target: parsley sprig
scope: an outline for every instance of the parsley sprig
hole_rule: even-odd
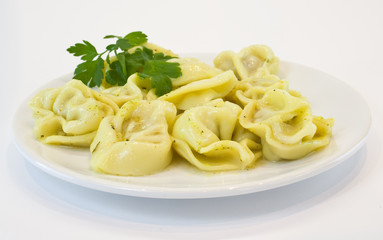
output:
[[[116,42],[107,46],[105,51],[98,53],[95,47],[87,41],[83,40],[83,43],[77,43],[66,50],[75,56],[79,56],[84,61],[76,67],[73,78],[81,81],[90,87],[101,86],[104,75],[105,63],[110,67],[105,73],[105,79],[108,84],[122,86],[126,83],[129,76],[135,73],[142,79],[150,79],[151,84],[154,89],[157,96],[162,96],[172,90],[172,83],[171,78],[181,77],[182,73],[178,63],[166,61],[174,57],[165,55],[162,53],[155,53],[150,49],[142,45],[147,42],[147,35],[139,31],[132,32],[123,37],[114,35],[107,35],[103,39],[116,39]],[[129,50],[137,46],[141,46],[140,48],[136,48],[134,52],[129,53]],[[112,61],[111,54],[117,57]],[[106,58],[104,61],[103,57],[106,53]]]

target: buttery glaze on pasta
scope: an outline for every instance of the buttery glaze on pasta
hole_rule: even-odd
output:
[[[260,146],[250,138],[246,137],[240,141],[234,141],[232,136],[236,136],[235,132],[240,127],[238,123],[238,118],[242,110],[239,106],[230,102],[225,102],[221,99],[217,99],[206,104],[186,110],[177,120],[174,125],[172,134],[175,139],[174,144],[174,148],[177,153],[198,168],[208,171],[217,171],[243,169],[251,167],[260,155]]]
[[[35,119],[34,134],[42,143],[74,146],[87,147],[91,144],[101,121],[104,117],[114,115],[118,110],[118,106],[109,98],[87,87],[80,80],[70,80],[65,86],[53,89],[46,89],[39,92],[35,97],[30,100],[30,107],[33,111],[33,115]]]
[[[333,125],[333,119],[326,120],[319,117],[312,116],[310,106],[307,100],[300,96],[293,96],[288,91],[279,89],[274,89],[267,92],[262,99],[258,101],[254,101],[246,105],[239,119],[242,126],[260,137],[263,149],[263,153],[266,159],[276,161],[283,159],[297,159],[306,155],[316,149],[329,144],[331,133],[331,128]]]
[[[80,81],[72,80],[62,87],[43,90],[29,102],[35,119],[34,134],[42,143],[83,147],[90,147],[90,166],[94,171],[107,174],[133,176],[142,176],[156,173],[163,170],[171,163],[174,152],[197,168],[206,171],[244,170],[254,167],[257,160],[261,158],[272,161],[299,159],[316,150],[329,144],[334,120],[312,115],[310,104],[299,92],[289,89],[287,80],[277,77],[279,60],[268,46],[262,45],[253,45],[243,49],[237,53],[230,51],[221,52],[214,60],[214,67],[194,58],[174,58],[167,61],[179,63],[183,76],[172,80],[173,90],[167,94],[157,98],[148,79],[142,79],[136,74],[131,75],[124,86],[110,86],[104,81],[99,92],[89,88]],[[151,43],[144,43],[146,47],[173,57],[178,57],[173,52]]]
[[[233,70],[239,80],[243,80],[252,77],[263,77],[266,75],[276,75],[278,72],[279,63],[279,59],[275,56],[273,52],[268,46],[262,45],[253,45],[248,47],[244,48],[238,53],[231,51],[224,51],[219,54],[214,60],[214,64],[216,67],[226,71],[227,70]]]
[[[107,117],[102,120],[96,136],[90,147],[92,155],[90,160],[91,166],[94,170],[105,173],[119,175],[128,175],[137,176],[146,175],[161,171],[171,162],[172,156],[172,141],[168,131],[175,119],[176,115],[176,109],[174,105],[168,102],[159,100],[148,101],[146,100],[132,100],[123,105],[116,115]]]

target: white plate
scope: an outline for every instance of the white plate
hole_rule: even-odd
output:
[[[33,125],[32,111],[28,109],[28,101],[33,95],[26,99],[18,109],[14,117],[13,126],[15,141],[19,150],[29,162],[46,172],[63,180],[92,189],[125,195],[156,198],[168,198],[181,199],[219,197],[236,195],[261,191],[287,185],[314,176],[331,168],[348,158],[363,145],[369,132],[371,119],[368,106],[362,97],[353,89],[341,81],[320,71],[296,64],[287,62],[280,62],[280,76],[288,80],[291,88],[299,91],[308,98],[312,106],[313,114],[334,118],[333,138],[329,146],[302,159],[294,161],[284,161],[276,163],[262,161],[257,168],[245,171],[237,171],[214,173],[208,173],[199,171],[184,161],[175,161],[164,171],[150,176],[140,177],[126,177],[105,175],[93,172],[90,168],[89,163],[90,154],[88,149],[74,149],[66,147],[44,145],[34,138],[32,129]],[[62,86],[73,76],[69,74],[51,82],[42,88]],[[211,60],[211,56],[199,55],[200,60]]]

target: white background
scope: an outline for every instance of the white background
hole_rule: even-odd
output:
[[[199,1],[80,1],[76,0],[56,1],[18,1],[2,0],[0,4],[1,101],[0,184],[0,239],[177,239],[287,239],[383,239],[383,161],[382,152],[383,122],[382,99],[383,13],[383,2],[378,0],[350,1]],[[25,97],[33,90],[54,78],[72,71],[80,61],[65,51],[69,46],[84,39],[93,43],[99,48],[106,46],[102,37],[108,34],[122,35],[139,29],[149,35],[150,41],[171,49],[178,53],[204,52],[217,53],[223,50],[238,50],[251,44],[268,44],[281,59],[298,63],[319,69],[341,79],[359,91],[367,100],[373,116],[372,131],[365,146],[347,161],[328,171],[312,178],[284,187],[259,193],[226,198],[191,200],[160,200],[121,196],[85,189],[57,179],[45,173],[26,162],[13,144],[11,128],[14,111]]]

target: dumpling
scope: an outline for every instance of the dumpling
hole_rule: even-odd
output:
[[[227,97],[227,99],[241,106],[241,107],[245,107],[246,105],[254,100],[258,100],[262,98],[267,91],[274,89],[279,89],[288,90],[288,82],[285,80],[281,80],[275,76],[275,78],[268,78],[270,79],[253,77],[240,81],[238,81],[236,85],[232,91]]]
[[[205,79],[212,78],[223,72],[223,71],[219,69],[205,63],[195,58],[174,58],[167,61],[170,62],[174,62],[179,63],[181,68],[182,76],[178,78],[172,79],[173,90],[174,89],[192,82]]]
[[[150,79],[146,78],[142,79],[139,77],[137,73],[136,73],[134,74],[133,74],[128,78],[127,83],[134,85],[136,88],[140,90],[142,97],[142,99],[147,100],[153,100],[158,99],[158,97],[155,93],[155,89],[152,89]]]
[[[140,88],[137,87],[133,82],[129,81],[127,81],[127,83],[123,86],[116,86],[100,90],[101,93],[109,98],[113,101],[120,107],[128,101],[130,100],[137,99],[143,99],[143,95]]]
[[[101,123],[96,136],[90,147],[91,155],[90,163],[93,170],[107,174],[120,175],[139,176],[152,174],[161,171],[171,162],[172,156],[172,141],[167,129],[171,128],[176,116],[176,109],[174,105],[168,102],[157,100],[150,101],[144,100],[131,100],[124,104],[115,116],[106,117]]]
[[[174,58],[167,61],[179,63],[182,72],[182,76],[178,78],[173,78],[172,81],[173,91],[183,86],[190,84],[190,83],[213,78],[222,73],[223,71],[207,64],[197,59],[191,58]],[[153,100],[158,98],[151,86],[150,79],[141,79],[137,74],[133,74],[128,78],[128,82],[140,89],[144,99]],[[186,91],[189,97],[193,94],[194,89],[190,89]],[[232,80],[231,78],[226,78],[223,84],[226,86],[228,82]],[[173,97],[181,92],[181,93],[185,93],[184,89],[176,93],[172,93]],[[162,99],[167,100],[170,99],[164,96]],[[226,90],[223,94],[227,94]],[[222,98],[221,94],[218,95]],[[216,80],[215,84],[218,82]],[[206,100],[208,101],[212,99]],[[215,79],[212,80],[215,81]],[[187,99],[184,100],[187,101]]]
[[[204,105],[189,109],[180,115],[174,124],[172,134],[174,138],[174,142],[173,147],[178,154],[199,169],[207,171],[219,171],[245,169],[252,166],[256,160],[260,155],[260,146],[253,137],[248,137],[244,129],[237,129],[238,123],[238,117],[242,110],[238,105],[229,102],[225,102],[221,99],[217,99]],[[259,152],[255,155],[252,150]],[[232,140],[235,135],[237,141]]]
[[[35,119],[34,134],[38,139],[44,143],[51,144],[65,145],[85,147],[89,146],[94,137],[102,119],[107,116],[114,115],[118,110],[118,106],[108,98],[84,85],[80,80],[71,80],[64,87],[43,90],[30,100],[29,106],[33,111],[33,115]]]
[[[272,50],[268,46],[262,45],[251,45],[251,46],[244,48],[238,53],[231,51],[224,51],[219,54],[214,60],[214,64],[216,67],[225,71],[230,70],[234,71],[239,80],[243,80],[252,77],[259,77],[261,78],[268,75],[275,75],[278,73],[279,63],[279,58],[275,56]]]
[[[218,75],[212,78],[205,79],[189,83],[172,91],[171,92],[160,97],[159,99],[165,100],[175,104],[178,109],[182,110],[186,110],[195,106],[201,105],[210,101],[214,99],[221,98],[225,97],[233,88],[238,80],[234,74],[231,70],[229,70]]]
[[[239,118],[240,124],[261,138],[263,154],[267,160],[276,161],[283,159],[291,160],[300,158],[315,150],[328,144],[331,137],[331,129],[333,125],[333,119],[324,119],[320,117],[312,116],[310,106],[307,100],[299,95],[294,96],[285,90],[277,89],[267,91],[263,98],[258,101],[254,101],[248,104],[244,109]]]

